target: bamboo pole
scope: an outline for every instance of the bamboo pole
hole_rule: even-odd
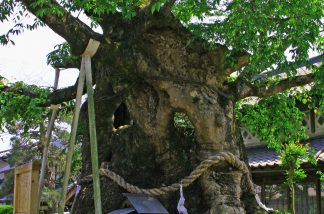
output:
[[[95,209],[95,213],[97,214],[101,214],[102,212],[100,186],[99,170],[97,144],[96,130],[95,115],[94,102],[93,93],[94,95],[92,84],[91,62],[90,56],[85,56],[85,58],[86,82],[88,98],[88,104],[89,126],[90,137],[91,151],[91,157],[92,167],[93,181],[94,197]]]
[[[59,212],[60,214],[65,212],[64,211],[68,183],[70,175],[72,160],[72,156],[73,156],[76,138],[77,129],[81,106],[81,100],[84,88],[85,76],[84,59],[82,59],[79,77],[77,89],[77,90],[74,113],[72,124],[68,150],[66,158],[65,172],[64,177],[61,195],[61,199],[60,203]]]
[[[38,192],[38,197],[37,195],[38,201],[38,209],[41,201],[42,190],[44,185],[44,183],[46,171],[47,162],[48,158],[48,154],[49,144],[51,140],[52,134],[53,128],[54,130],[54,125],[58,112],[58,106],[54,105],[51,105],[52,113],[46,132],[45,138],[43,142],[44,146],[43,150],[41,167],[39,179]],[[59,69],[56,69],[55,74],[54,86],[54,90],[56,90],[58,86],[59,77],[60,71]]]

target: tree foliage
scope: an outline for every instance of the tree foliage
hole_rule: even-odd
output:
[[[254,73],[261,72],[275,65],[293,71],[297,64],[308,62],[308,50],[323,51],[323,39],[320,33],[323,25],[323,4],[321,0],[301,1],[290,1],[238,0],[229,1],[209,0],[198,1],[194,0],[176,1],[172,8],[173,14],[196,35],[203,38],[212,45],[216,43],[222,43],[230,49],[229,55],[239,52],[248,52],[250,56],[250,64],[243,70]],[[36,10],[35,15],[40,19],[46,14],[51,14],[59,17],[64,15],[65,10],[73,14],[84,13],[91,19],[93,26],[102,24],[107,14],[121,13],[125,19],[135,18],[141,11],[148,7],[152,13],[157,12],[165,5],[174,3],[166,0],[152,1],[145,0],[101,1],[93,0],[79,1],[59,1],[57,5],[55,1],[45,0],[36,0],[30,6]],[[23,18],[26,14],[27,9],[23,3],[12,0],[1,1],[0,21],[13,19],[16,24],[7,34],[1,36],[1,43],[6,44],[11,41],[11,35],[19,34],[25,29],[32,30],[43,23],[37,18],[32,24],[25,24]],[[288,61],[285,54],[289,49],[293,62]]]
[[[296,99],[290,99],[288,92],[284,93],[276,94],[266,99],[261,99],[255,104],[249,103],[241,106],[237,111],[238,120],[252,132],[258,136],[261,141],[267,142],[268,146],[275,149],[279,153],[284,147],[283,142],[296,142],[307,138],[305,131],[305,127],[303,126],[302,121],[304,114],[296,105]]]
[[[23,82],[9,83],[3,78],[0,82],[0,89],[4,90],[0,94],[0,126],[1,130],[5,125],[13,125],[19,122],[24,123],[24,131],[27,132],[30,128],[34,128],[39,126],[39,122],[45,118],[47,114],[47,108],[40,105],[47,100],[48,92],[50,92],[46,89],[43,89],[33,85],[32,86],[24,84]],[[22,93],[26,92],[27,94]]]
[[[61,43],[63,44],[59,44],[54,47],[54,50],[47,55],[47,63],[56,67],[58,67],[61,65],[65,65],[68,63],[75,61],[80,61],[80,57],[76,56],[74,56],[71,54],[71,50],[69,44],[67,43]]]

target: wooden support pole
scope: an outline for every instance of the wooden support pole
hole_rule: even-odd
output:
[[[56,69],[55,72],[55,77],[53,89],[56,90],[58,87],[59,77],[60,73],[60,69]]]
[[[61,199],[60,201],[59,212],[60,214],[64,213],[64,209],[66,201],[66,197],[71,168],[73,154],[75,145],[77,129],[78,125],[79,118],[81,106],[81,100],[84,88],[85,76],[84,59],[82,59],[79,77],[77,89],[77,90],[74,113],[72,124],[70,137],[68,151],[66,157],[65,171],[61,195]]]
[[[100,184],[99,177],[98,159],[97,144],[95,125],[95,117],[93,95],[92,81],[91,70],[91,58],[96,52],[100,44],[99,42],[91,39],[90,40],[86,49],[82,56],[81,66],[77,92],[76,103],[73,120],[70,140],[70,144],[67,156],[63,185],[61,195],[61,200],[59,209],[59,213],[63,214],[66,200],[66,196],[71,167],[73,152],[74,154],[74,147],[76,138],[76,134],[81,105],[81,99],[85,80],[86,78],[87,86],[88,100],[89,124],[91,151],[92,165],[94,189],[95,213],[100,214],[102,213],[101,206]]]
[[[47,128],[44,142],[42,142],[44,147],[43,150],[41,167],[39,179],[38,192],[38,205],[40,205],[41,199],[42,191],[44,184],[45,177],[46,171],[47,162],[48,158],[48,152],[49,146],[52,136],[52,132],[54,128],[54,124],[58,113],[58,107],[56,106],[51,106],[52,112],[52,114],[48,125]],[[55,74],[54,86],[54,90],[56,90],[58,85],[59,77],[59,73],[60,73],[59,69],[56,69]]]
[[[97,214],[102,214],[101,198],[100,185],[99,169],[98,156],[97,145],[96,128],[95,117],[94,100],[93,95],[94,93],[92,83],[91,62],[90,56],[84,56],[85,60],[86,80],[87,91],[88,97],[88,104],[89,126],[90,137],[91,151],[91,158],[92,166],[93,184],[94,193],[95,213]]]

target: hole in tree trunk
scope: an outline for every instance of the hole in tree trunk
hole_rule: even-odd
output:
[[[116,129],[120,127],[120,126],[129,125],[131,124],[131,120],[127,107],[125,103],[121,103],[119,107],[116,110],[114,114],[114,122],[113,124]]]
[[[198,146],[195,135],[195,129],[193,124],[187,114],[183,112],[177,111],[174,112],[170,126],[169,154],[168,162],[172,163],[170,169],[169,174],[176,175],[175,177],[178,179],[185,176],[189,174],[197,164],[197,151],[199,151]]]
[[[186,113],[177,111],[173,115],[172,128],[170,146],[174,148],[178,153],[178,157],[179,159],[182,153],[186,157],[183,157],[184,160],[188,160],[194,157],[196,155],[192,154],[195,153],[197,145],[195,137],[195,129],[193,124],[189,118]]]
[[[190,120],[189,118],[185,113],[181,112],[175,112],[173,118],[173,124],[174,128],[186,135],[189,136],[193,136],[194,134],[194,128],[193,124]]]

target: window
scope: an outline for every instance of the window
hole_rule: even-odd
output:
[[[317,209],[316,192],[316,184],[312,182],[307,183],[297,184],[295,188],[295,205],[296,213],[299,214],[316,214]]]
[[[317,205],[318,201],[317,197],[321,197],[321,206],[323,211],[324,205],[324,185],[322,181],[321,186],[321,196],[316,194],[316,182],[307,182],[301,183],[296,185],[295,190],[295,209],[297,214],[315,214],[319,213],[318,209],[320,208]],[[263,191],[264,196],[263,200],[262,200],[267,207],[282,211],[286,211],[290,210],[290,204],[289,206],[290,201],[288,195],[288,189],[287,185],[281,184],[270,184],[265,186]]]
[[[287,189],[285,185],[274,184],[272,185],[265,185],[265,205],[270,208],[272,208],[276,210],[288,210],[289,206],[288,198]]]

